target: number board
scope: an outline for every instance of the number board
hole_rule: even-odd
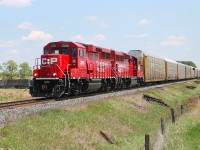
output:
[[[69,44],[62,44],[62,47],[69,47]]]
[[[56,47],[56,44],[53,43],[52,45],[51,43],[51,47]]]

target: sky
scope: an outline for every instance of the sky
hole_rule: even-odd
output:
[[[53,41],[71,41],[97,45],[101,47],[108,48],[127,53],[130,50],[139,49],[149,54],[163,58],[167,58],[176,61],[193,61],[200,69],[200,8],[200,0],[166,0],[125,0],[121,1],[111,0],[75,0],[71,1],[67,0],[0,0],[0,64],[9,60],[13,60],[18,64],[26,62],[33,66],[35,62],[35,58],[39,58],[43,51],[42,50],[45,45]]]

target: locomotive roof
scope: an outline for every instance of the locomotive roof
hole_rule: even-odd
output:
[[[81,44],[86,47],[87,47],[88,51],[96,52],[100,52],[111,53],[111,49],[109,49],[98,46],[92,44],[78,43]]]
[[[57,42],[51,42],[46,45],[45,46],[45,47],[49,45],[50,44],[54,44],[52,43],[58,44],[56,43],[64,44],[68,44],[66,43],[74,45],[80,48],[85,48],[85,46],[81,44],[76,42],[66,41],[59,41]]]
[[[85,46],[79,43],[75,42],[70,42],[72,43],[78,47],[86,48],[85,47]]]

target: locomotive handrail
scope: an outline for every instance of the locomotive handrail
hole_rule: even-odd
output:
[[[59,69],[65,77],[65,88],[66,86],[66,75],[65,74],[60,67],[60,66],[57,65],[59,64],[55,64]]]
[[[67,66],[67,70],[68,82],[68,91],[70,88],[70,82],[69,75],[68,70],[69,72],[69,66],[72,64],[68,64]],[[66,82],[66,81],[65,80],[65,82]],[[68,92],[69,94],[69,91]]]
[[[64,75],[65,79],[65,85],[64,85],[66,88],[66,75],[62,70],[59,65],[58,67],[58,65],[59,64],[49,64],[46,66],[41,66],[42,68],[45,67],[43,68],[48,67],[52,65],[56,65],[63,75]],[[68,75],[68,77],[69,77],[69,76]]]
[[[35,66],[37,68],[35,69],[40,69],[40,65],[38,65],[38,60],[41,60],[41,58],[36,58],[35,61],[35,65],[33,66],[33,70]]]
[[[119,76],[116,70],[112,67],[111,68],[115,75],[116,76],[118,77]]]

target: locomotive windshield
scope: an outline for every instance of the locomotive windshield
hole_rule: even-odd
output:
[[[50,54],[50,50],[46,49],[44,50],[44,54]]]
[[[61,53],[64,54],[69,54],[70,53],[69,48],[64,48],[66,49],[63,49]]]
[[[62,54],[66,55],[70,54],[70,48],[68,47],[69,48],[55,49],[50,49],[52,50],[46,49],[44,50],[44,54]],[[77,49],[76,48],[72,48],[71,51],[73,57],[76,57],[77,55]]]
[[[52,51],[52,54],[59,54],[59,50],[57,49],[56,49]]]

